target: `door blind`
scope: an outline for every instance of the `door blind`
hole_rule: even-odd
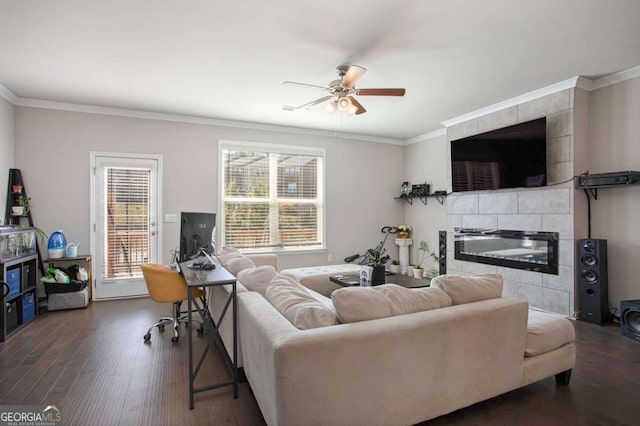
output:
[[[105,260],[103,273],[105,278],[125,278],[142,276],[140,265],[149,261],[150,238],[149,225],[150,221],[149,214],[151,175],[151,170],[135,168],[107,167],[105,171],[105,209],[104,216],[106,221],[104,229],[108,230],[105,237],[104,256]]]

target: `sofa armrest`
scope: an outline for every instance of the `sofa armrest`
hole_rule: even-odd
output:
[[[278,258],[276,254],[251,254],[246,256],[251,259],[256,266],[261,266],[268,265],[273,266],[278,271]]]
[[[282,425],[331,423],[336,425],[365,424],[414,424],[514,389],[520,385],[526,333],[527,303],[516,299],[501,298],[388,318],[299,331],[258,294],[248,292],[239,295],[240,336],[245,372],[267,423]],[[378,410],[381,406],[397,408]]]

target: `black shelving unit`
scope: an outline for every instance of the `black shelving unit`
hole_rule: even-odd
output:
[[[0,264],[0,279],[11,284],[14,289],[7,297],[0,298],[4,302],[2,311],[0,314],[0,342],[4,341],[10,334],[18,329],[25,324],[36,318],[38,311],[36,292],[38,255],[35,254],[10,260]]]
[[[27,192],[23,180],[21,172],[19,169],[10,169],[9,172],[5,218],[5,225],[24,226],[34,227],[34,223],[31,214],[31,210],[28,206],[22,214],[14,214],[13,207],[18,205],[18,201],[20,197],[28,198]],[[41,274],[45,276],[45,271],[40,249],[38,242],[36,240],[36,249],[38,257],[38,267]]]

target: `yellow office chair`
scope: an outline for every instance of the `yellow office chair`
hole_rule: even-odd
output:
[[[151,336],[151,332],[155,326],[162,332],[166,324],[173,324],[174,331],[174,335],[171,340],[176,343],[179,338],[179,329],[180,323],[187,324],[188,319],[187,315],[183,315],[186,311],[181,313],[181,303],[187,299],[187,285],[183,277],[176,271],[160,265],[154,264],[143,264],[141,267],[150,297],[156,302],[173,304],[173,317],[162,317],[159,321],[149,328],[144,337],[144,342],[150,342]],[[203,297],[205,294],[205,290],[198,288],[191,289],[193,297]],[[203,334],[203,326],[201,322],[197,331],[199,334]]]

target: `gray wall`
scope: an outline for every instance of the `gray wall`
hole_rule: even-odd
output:
[[[589,172],[594,173],[629,170],[640,171],[640,77],[595,90],[590,93],[589,124]],[[619,300],[640,299],[640,185],[598,190],[598,200],[592,202],[592,237],[608,239],[609,291],[610,303],[619,308]]]
[[[2,206],[2,212],[0,215],[0,224],[4,223],[4,212],[7,193],[7,182],[9,169],[13,167],[14,161],[14,106],[0,97],[0,185],[0,202]]]
[[[184,211],[216,211],[218,194],[218,140],[223,139],[321,147],[326,149],[326,218],[327,252],[281,255],[280,266],[286,268],[341,262],[344,257],[376,245],[380,238],[379,230],[383,225],[400,223],[404,207],[392,200],[402,179],[403,146],[327,137],[234,128],[23,107],[15,107],[15,164],[21,169],[32,201],[31,206],[35,223],[48,233],[58,229],[63,229],[68,241],[78,242],[88,250],[90,237],[90,180],[89,151],[162,154],[164,163],[163,198],[163,214]],[[177,248],[179,228],[178,223],[163,223],[163,261],[169,261],[170,250]],[[333,262],[327,260],[333,254]]]

